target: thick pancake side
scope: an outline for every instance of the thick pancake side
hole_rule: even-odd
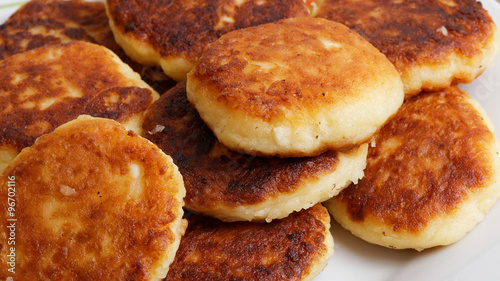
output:
[[[308,209],[295,213],[286,218],[268,223],[260,223],[240,222],[226,223],[209,217],[195,216],[189,218],[189,225],[183,238],[175,259],[165,280],[272,280],[312,280],[322,270],[333,253],[333,239],[329,231],[330,225],[330,218],[325,208],[318,204]]]
[[[357,148],[350,151],[330,151],[315,157],[293,158],[266,158],[240,154],[230,150],[220,143],[199,116],[186,97],[185,83],[180,83],[164,95],[147,110],[143,129],[147,138],[156,144],[166,153],[172,156],[184,177],[187,191],[186,204],[187,208],[227,220],[273,219],[285,216],[292,211],[311,206],[311,202],[323,201],[337,193],[351,180],[355,181],[362,176],[365,160],[366,147]],[[330,185],[320,181],[337,172],[341,174]],[[312,188],[317,191],[315,195]],[[344,169],[349,170],[341,173]]]

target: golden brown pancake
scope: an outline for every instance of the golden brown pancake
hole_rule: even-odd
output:
[[[293,18],[238,30],[226,34],[207,47],[193,70],[188,74],[187,85],[188,98],[220,141],[232,150],[244,152],[251,155],[289,157],[312,156],[326,151],[356,146],[369,140],[373,135],[400,106],[403,100],[403,86],[399,75],[387,58],[363,38],[343,25],[323,19]]]
[[[211,131],[204,123],[186,98],[185,83],[181,83],[166,93],[147,110],[143,128],[147,138],[158,145],[165,153],[172,156],[183,176],[187,192],[185,200],[188,209],[229,221],[269,220],[285,217],[294,211],[298,211],[331,198],[352,181],[356,181],[363,176],[363,172],[366,162],[367,145],[347,151],[330,151],[315,157],[303,158],[271,158],[255,157],[234,152],[219,143]]]
[[[438,90],[456,83],[466,83],[470,82],[482,73],[485,68],[492,65],[500,47],[497,28],[487,12],[477,0],[433,0],[429,1],[417,0],[371,0],[367,1],[347,0],[325,0],[320,7],[317,17],[325,18],[342,23],[360,34],[387,56],[401,74],[405,89],[406,99],[424,90]]]
[[[36,138],[83,114],[117,120],[137,133],[142,135],[142,124],[144,111],[160,96],[113,53],[102,46],[84,42],[76,42],[67,44],[42,47],[14,55],[0,61],[0,135],[0,171],[22,149],[33,144]]]
[[[9,278],[28,280],[159,280],[165,277],[170,264],[173,260],[186,225],[183,219],[182,200],[185,193],[182,178],[171,158],[165,155],[158,147],[112,120],[84,116],[61,126],[52,132],[38,138],[34,145],[23,150],[16,158],[0,175],[1,220],[0,225],[0,253],[3,259],[15,251],[15,274],[9,271],[10,266],[4,263],[0,268],[0,276],[4,281]]]
[[[282,0],[278,1],[264,0],[218,0],[214,1],[196,0],[189,1],[177,0],[150,0],[144,1],[106,0],[107,10],[110,20],[110,25],[117,41],[131,58],[142,64],[149,65],[161,65],[166,74],[178,81],[186,79],[186,74],[193,66],[205,46],[230,31],[292,17],[308,17],[309,13],[306,5],[303,0]]]
[[[65,1],[61,0],[33,0],[26,3],[9,18],[0,28],[0,60],[15,54],[43,46],[78,41],[83,41],[103,45],[114,52],[117,53],[123,52],[113,39],[113,35],[110,29],[104,3],[100,2],[91,2],[80,0]]]
[[[227,223],[209,217],[197,216],[189,218],[189,225],[183,238],[175,259],[165,281],[196,280],[253,280],[257,281],[268,280],[278,281],[299,280],[312,280],[326,265],[328,260],[333,254],[333,239],[330,233],[330,218],[325,208],[318,204],[309,209],[294,213],[286,218],[268,223],[237,222]]]
[[[136,63],[126,56],[124,52],[114,39],[105,10],[104,2],[92,2],[80,0],[31,0],[25,4],[10,17],[5,23],[0,26],[0,60],[15,54],[43,46],[78,41],[83,41],[103,45],[115,53],[136,71],[141,73],[142,79],[152,86],[157,92],[162,93],[174,86],[173,80],[166,76],[159,67],[147,67]]]
[[[396,249],[409,248],[420,250],[440,245],[448,245],[460,239],[480,221],[500,196],[500,146],[492,131],[492,126],[479,104],[471,99],[467,94],[456,87],[451,87],[441,91],[420,94],[405,102],[400,110],[381,130],[375,137],[375,147],[370,147],[364,178],[345,189],[326,204],[330,212],[339,223],[354,234],[369,242]]]

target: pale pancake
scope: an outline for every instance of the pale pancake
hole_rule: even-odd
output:
[[[334,218],[343,226],[357,236],[369,242],[396,249],[411,248],[419,250],[441,245],[446,245],[456,242],[481,221],[500,195],[500,145],[494,135],[492,127],[483,109],[464,92],[454,86],[441,91],[420,94],[405,102],[400,110],[381,130],[374,139],[375,147],[370,147],[364,178],[357,183],[345,189],[326,204]]]
[[[188,74],[187,87],[188,98],[220,141],[232,150],[244,152],[251,155],[290,157],[317,155],[326,151],[356,146],[368,141],[373,135],[400,106],[403,100],[403,86],[399,75],[388,59],[363,38],[343,25],[323,19],[293,18],[227,33],[206,48],[194,69]]]
[[[366,162],[367,144],[347,151],[330,151],[315,157],[299,158],[273,158],[255,157],[234,152],[219,143],[211,131],[204,123],[186,98],[185,83],[181,83],[166,93],[147,110],[143,130],[147,138],[158,145],[166,154],[171,155],[183,175],[187,192],[185,200],[188,209],[228,221],[271,220],[285,217],[294,211],[298,211],[328,199],[335,195],[352,181],[356,182],[362,176]]]
[[[401,74],[405,89],[406,99],[424,90],[438,90],[456,83],[466,83],[471,82],[487,68],[493,64],[500,48],[498,30],[488,13],[477,0],[370,0],[366,1],[346,0],[325,0],[316,16],[340,22],[356,31],[386,55]]]
[[[82,114],[113,119],[118,121],[138,134],[142,134],[143,113],[160,96],[155,91],[113,53],[102,46],[84,42],[76,42],[67,44],[42,47],[14,55],[0,61],[0,119],[0,170],[14,158],[24,147],[28,147],[41,135],[49,132],[60,125],[73,119]]]
[[[189,218],[189,225],[183,238],[175,259],[165,281],[196,280],[240,280],[255,281],[270,280],[277,281],[302,280],[311,280],[321,272],[333,254],[333,240],[330,230],[330,218],[326,209],[318,203],[309,209],[294,213],[283,219],[274,221],[270,223],[259,223],[241,222],[225,223],[209,217],[197,216]]]
[[[183,219],[182,199],[185,194],[182,178],[171,158],[163,153],[158,147],[112,120],[85,116],[60,126],[56,130],[37,139],[34,145],[23,150],[16,158],[0,175],[0,205],[1,211],[0,254],[5,258],[15,248],[15,274],[10,273],[5,262],[0,268],[0,275],[4,281],[9,278],[28,280],[159,280],[165,277],[170,264],[173,260],[186,225]],[[15,223],[15,244],[10,244],[11,230],[6,226]],[[12,210],[8,212],[8,202],[16,202]]]
[[[218,0],[214,1],[196,0],[189,1],[177,0],[150,0],[144,1],[106,0],[107,10],[110,20],[110,25],[117,41],[131,58],[142,64],[149,65],[160,65],[167,75],[178,81],[186,79],[186,75],[194,65],[206,45],[214,41],[222,35],[230,31],[275,21],[285,18],[294,17],[309,17],[308,7],[303,0],[283,0],[278,2],[269,0]]]

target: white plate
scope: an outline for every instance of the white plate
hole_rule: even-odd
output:
[[[482,222],[462,239],[453,245],[418,252],[411,250],[393,250],[370,244],[354,237],[333,221],[332,230],[335,242],[335,252],[328,265],[325,269],[314,281],[330,281],[334,280],[349,281],[464,281],[500,281],[500,275],[500,206],[498,202]],[[461,85],[470,95],[481,103],[496,128],[500,128],[500,56],[495,66],[487,70],[471,84]],[[15,4],[23,2],[18,0],[0,0],[0,23],[4,22],[17,8]],[[500,4],[494,0],[482,0],[484,7],[488,10],[498,26],[500,26]]]

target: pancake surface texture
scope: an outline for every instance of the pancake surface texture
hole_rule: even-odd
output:
[[[424,90],[439,90],[456,83],[470,83],[488,67],[492,65],[500,48],[498,30],[488,13],[477,0],[472,0],[370,0],[366,1],[346,0],[325,0],[321,6],[316,16],[340,22],[359,33],[383,53],[395,66],[401,74],[405,90],[405,97],[408,98]]]
[[[492,131],[491,123],[477,102],[473,101],[467,94],[456,87],[451,87],[441,91],[420,94],[405,102],[400,110],[381,130],[374,140],[376,146],[369,148],[365,177],[359,181],[357,185],[351,185],[325,204],[337,222],[355,235],[369,242],[397,249],[410,248],[419,250],[441,245],[446,245],[456,242],[481,221],[500,195],[500,146]]]
[[[309,209],[294,213],[286,218],[268,223],[259,223],[241,222],[225,223],[209,217],[195,216],[189,219],[189,225],[183,238],[175,259],[165,281],[217,280],[241,280],[254,281],[270,280],[277,281],[302,280],[311,280],[319,274],[333,254],[333,240],[330,230],[330,218],[326,209],[318,203]]]
[[[142,124],[145,110],[160,96],[113,53],[104,47],[86,42],[76,42],[65,44],[42,47],[11,56],[0,62],[0,98],[2,102],[0,106],[0,170],[4,168],[20,150],[33,144],[36,138],[83,114],[117,120],[130,130],[142,135]]]
[[[230,0],[218,0],[214,1],[196,0],[189,1],[177,0],[170,1],[164,0],[131,1],[125,0],[106,0],[107,9],[110,20],[110,25],[115,35],[116,40],[124,49],[129,56],[138,62],[147,65],[160,64],[167,75],[178,81],[186,79],[186,74],[193,66],[205,46],[224,34],[230,31],[292,17],[309,17],[308,8],[303,0],[242,0],[238,1]]]
[[[346,186],[362,177],[366,162],[367,144],[348,151],[337,152],[333,151],[324,153],[318,156],[301,158],[266,158],[240,154],[230,150],[221,144],[201,119],[186,97],[185,83],[181,82],[155,102],[146,113],[143,129],[147,138],[158,146],[167,154],[172,156],[184,178],[187,194],[185,199],[186,207],[192,210],[227,221],[271,220],[285,217],[292,213],[326,200],[337,194]]]
[[[76,41],[84,41],[103,45],[110,49],[115,53],[119,53],[121,49],[113,39],[113,35],[109,27],[107,16],[105,12],[105,5],[101,2],[92,2],[76,0],[69,1],[55,0],[32,0],[25,4],[10,17],[0,28],[0,60],[12,55],[47,45],[51,45]]]
[[[251,155],[291,157],[316,155],[328,150],[352,147],[368,141],[373,135],[400,106],[403,100],[403,87],[399,75],[387,58],[360,36],[343,25],[323,19],[294,18],[239,30],[224,35],[217,41],[209,45],[193,70],[188,74],[187,87],[188,98],[221,142],[232,150],[244,152]]]
[[[21,276],[26,280],[159,280],[165,277],[170,264],[173,260],[186,225],[183,219],[182,199],[185,194],[182,178],[171,158],[165,155],[158,147],[112,120],[83,116],[59,127],[54,131],[38,138],[34,145],[23,150],[9,166],[0,174],[2,219],[0,223],[0,250],[2,262],[14,246],[16,257],[15,276],[8,272],[8,266],[1,266],[0,277],[5,281],[8,275],[15,278]],[[9,235],[7,226],[9,218],[16,218],[15,246],[7,243]],[[15,213],[8,215],[8,189],[12,185],[15,190],[10,198],[15,200]]]
[[[102,45],[111,50],[135,71],[141,74],[143,80],[152,86],[157,92],[162,93],[175,85],[173,80],[165,75],[160,67],[153,67],[143,66],[131,60],[114,40],[113,34],[110,28],[104,2],[92,2],[81,0],[31,0],[18,9],[5,23],[0,26],[0,60],[12,55],[44,46],[81,41]]]

